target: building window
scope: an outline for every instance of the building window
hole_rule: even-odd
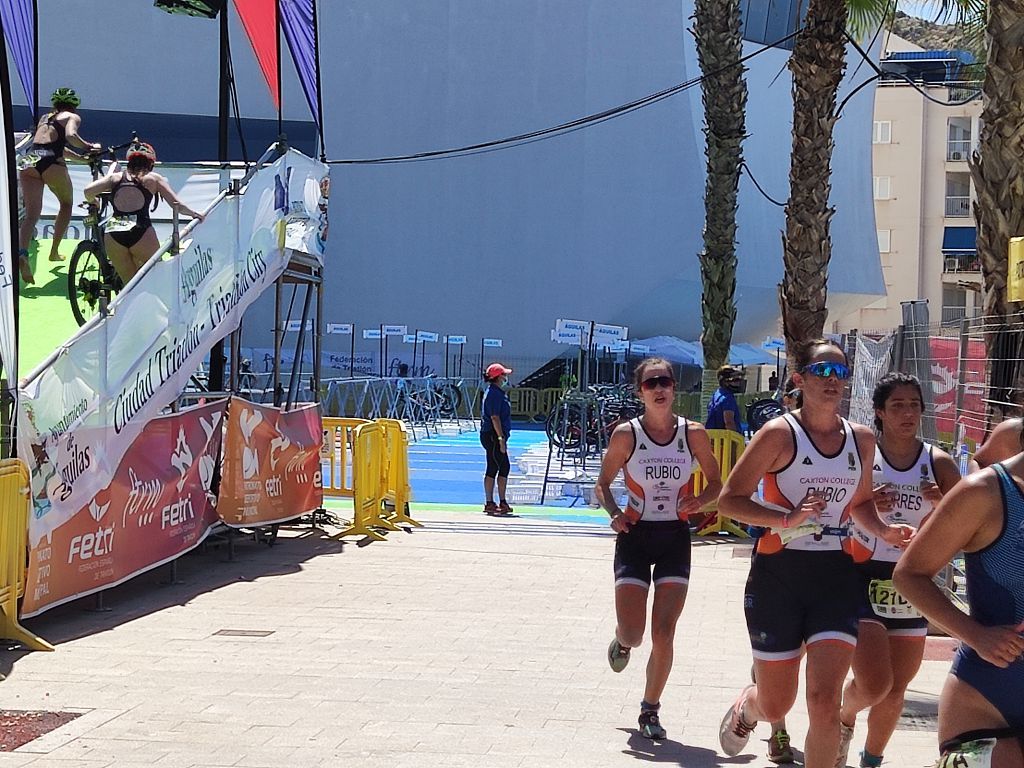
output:
[[[887,200],[891,198],[891,176],[873,176],[873,196],[875,200]]]
[[[873,144],[887,144],[891,143],[891,121],[874,121],[873,126]]]
[[[891,230],[887,229],[878,229],[876,231],[879,250],[880,253],[889,253],[891,249]]]

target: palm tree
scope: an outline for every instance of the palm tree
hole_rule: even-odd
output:
[[[784,276],[779,290],[784,333],[791,364],[796,343],[821,336],[827,315],[827,277],[831,255],[830,222],[835,210],[829,203],[831,189],[831,158],[834,146],[833,131],[836,120],[836,94],[845,71],[846,32],[849,25],[863,30],[883,20],[891,5],[891,0],[809,0],[804,26],[797,36],[788,66],[792,74],[793,118],[790,194],[785,210],[785,230],[783,236]]]
[[[1024,234],[1024,135],[1020,132],[1024,121],[1024,51],[1020,44],[1024,20],[1024,0],[988,0],[985,22],[987,63],[982,87],[983,105],[978,149],[974,152],[970,166],[977,196],[973,211],[977,224],[977,251],[982,262],[984,311],[986,315],[1001,316],[1020,311],[1020,305],[1008,306],[1006,300],[1008,238]]]
[[[705,191],[705,223],[701,253],[703,346],[705,371],[713,371],[727,362],[736,315],[734,298],[736,278],[736,218],[739,176],[742,162],[742,143],[745,136],[745,113],[747,90],[742,62],[741,16],[739,0],[696,0],[693,31],[702,75],[702,101],[704,106],[707,168]]]

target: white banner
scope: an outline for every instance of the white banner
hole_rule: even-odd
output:
[[[435,332],[423,331],[417,331],[417,337],[418,341],[423,342],[437,342],[439,338],[439,334]]]
[[[8,79],[0,77],[0,163],[0,363],[11,390],[15,391],[14,384],[18,378],[14,309],[14,282],[17,278],[18,263],[16,234],[15,229],[17,225],[16,190],[10,187],[10,180],[14,168],[12,128],[6,123],[10,113],[11,96]]]
[[[363,329],[363,339],[372,339],[376,340],[381,339],[381,331],[378,329]]]
[[[408,332],[407,325],[383,325],[383,332],[385,336],[405,336]]]
[[[482,341],[482,346],[489,348],[501,348],[503,344],[502,339],[498,338],[484,338]]]
[[[452,345],[463,345],[467,343],[466,335],[449,335],[445,337],[445,343]]]
[[[300,174],[310,174],[319,181],[327,169],[293,150],[256,173],[241,196],[227,196],[193,231],[184,251],[178,257],[156,260],[111,303],[111,315],[85,325],[49,364],[30,375],[20,393],[18,452],[32,464],[34,512],[29,529],[32,544],[69,519],[110,482],[124,454],[145,424],[176,399],[213,344],[237,328],[245,309],[284,272],[290,256],[285,247],[287,219],[296,215],[296,205],[281,196],[285,178],[297,185]]]
[[[353,323],[326,323],[326,333],[330,335],[352,335],[353,331]]]

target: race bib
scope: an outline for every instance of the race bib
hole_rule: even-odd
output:
[[[136,221],[135,217],[127,216],[121,217],[112,217],[108,219],[103,228],[105,232],[122,232],[130,230],[136,226]]]
[[[17,157],[16,164],[18,171],[33,167],[38,163],[41,157],[38,153],[30,151]]]
[[[993,752],[997,743],[996,739],[982,739],[965,743],[955,750],[944,754],[936,764],[936,768],[991,768]]]
[[[820,535],[824,529],[821,524],[813,522],[806,522],[798,526],[788,528],[772,529],[772,532],[778,536],[782,544],[785,545],[794,540],[809,535]]]
[[[914,619],[922,616],[895,588],[891,579],[872,579],[869,584],[869,598],[873,611],[877,616],[885,618]]]

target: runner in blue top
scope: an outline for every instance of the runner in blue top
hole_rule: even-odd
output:
[[[484,513],[491,515],[510,515],[513,511],[507,502],[506,495],[507,479],[510,472],[510,464],[507,451],[507,440],[511,430],[511,408],[508,396],[503,388],[507,383],[509,374],[513,370],[499,363],[493,363],[486,368],[484,378],[488,385],[482,404],[480,438],[486,454],[486,467],[484,479],[485,500]],[[495,485],[498,489],[499,503],[494,503]]]
[[[744,378],[741,370],[729,365],[724,365],[719,368],[717,373],[719,385],[708,404],[708,412],[705,424],[706,429],[726,429],[742,433],[741,419],[739,407],[734,394],[743,390]]]
[[[938,737],[944,758],[941,765],[994,768],[1020,768],[1024,763],[1024,492],[1024,452],[966,477],[943,498],[897,564],[894,574],[895,588],[933,623],[962,642],[940,697]],[[953,605],[932,579],[960,550],[965,553],[970,616]]]

